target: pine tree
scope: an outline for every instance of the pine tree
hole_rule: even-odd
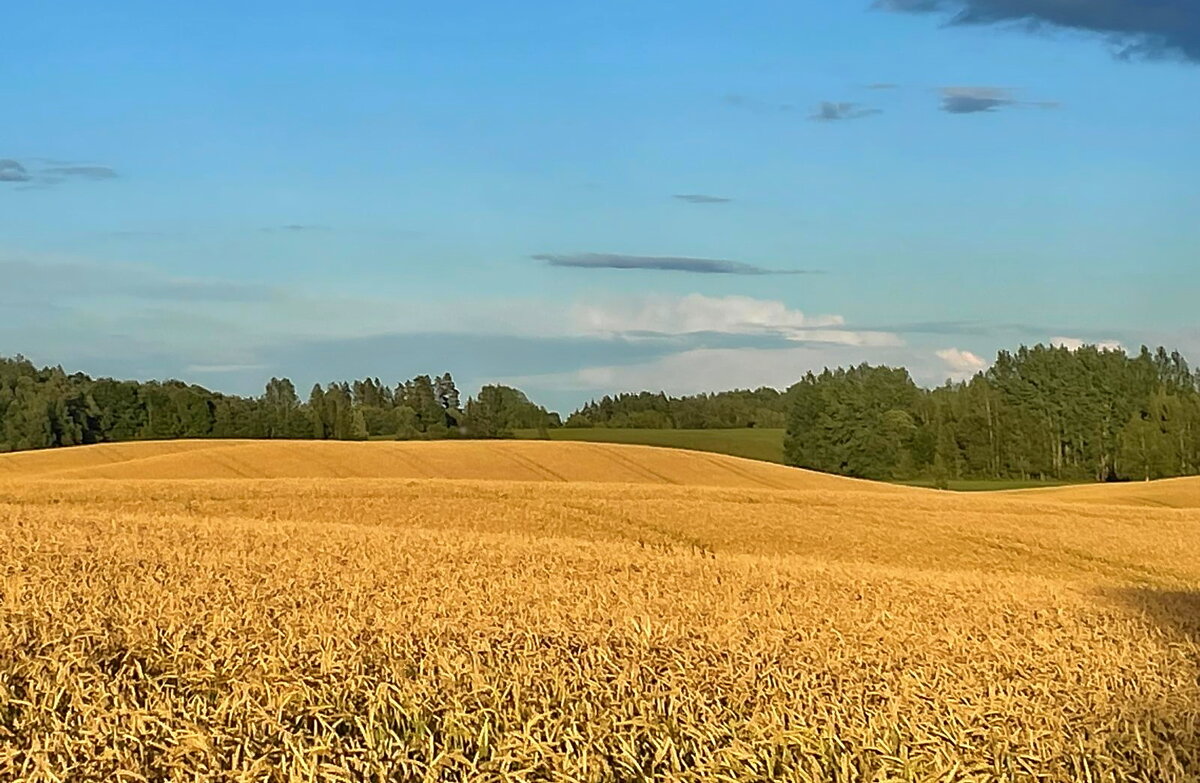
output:
[[[314,384],[309,396],[308,407],[308,413],[312,427],[312,438],[320,440],[331,437],[331,424],[327,417],[325,401],[325,394],[320,384]]]

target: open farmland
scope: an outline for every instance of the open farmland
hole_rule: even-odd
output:
[[[540,433],[536,430],[519,430],[516,437],[529,439],[544,438],[556,441],[574,441],[647,445],[713,452],[783,464],[785,430],[769,428],[657,429],[601,427],[559,427]]]
[[[516,438],[599,443],[612,443],[644,445],[711,452],[781,464],[785,463],[784,446],[785,430],[765,428],[693,429],[657,429],[602,427],[562,427],[541,432],[534,430],[517,430]],[[947,488],[957,491],[983,491],[1054,486],[1058,483],[1032,479],[948,479]],[[931,478],[900,481],[902,485],[934,487],[935,481]]]
[[[965,495],[868,483],[716,455],[632,446],[537,442],[356,443],[199,441],[110,445],[0,456],[0,780],[554,780],[1183,781],[1200,773],[1200,480]]]

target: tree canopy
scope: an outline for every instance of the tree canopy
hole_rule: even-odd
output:
[[[791,465],[871,479],[931,479],[939,483],[966,478],[1085,480],[1150,479],[1200,472],[1200,378],[1179,353],[1144,348],[1135,355],[1088,346],[1075,349],[1037,345],[999,353],[992,367],[968,380],[927,390],[915,384],[905,369],[865,365],[808,373],[784,393],[769,387],[676,397],[648,391],[607,396],[584,405],[567,419],[566,427],[718,429],[738,427],[786,428],[785,455]],[[138,439],[204,438],[293,438],[363,440],[373,438],[511,437],[517,430],[545,431],[563,425],[558,415],[533,402],[520,390],[497,384],[486,385],[464,404],[450,374],[420,375],[391,387],[375,378],[315,385],[303,401],[289,378],[272,378],[258,398],[227,395],[176,380],[136,382],[69,374],[59,367],[38,368],[20,356],[0,361],[0,452]]]
[[[478,398],[461,407],[459,392],[449,372],[435,377],[421,375],[392,387],[375,378],[315,385],[304,402],[290,379],[272,378],[259,398],[227,395],[178,381],[124,381],[67,373],[58,367],[38,368],[21,356],[11,359],[0,358],[0,452],[140,439],[213,438],[271,438],[365,440],[373,436],[406,439],[473,436],[496,437],[511,435],[514,428],[544,428],[558,425],[557,416],[530,402],[522,392],[502,386],[485,387]]]
[[[1085,480],[1145,479],[1196,473],[1200,466],[1200,375],[1193,375],[1180,354],[1143,348],[1137,356],[1090,346],[1074,349],[1041,345],[1000,352],[993,367],[967,381],[928,390],[918,388],[903,370],[866,366],[808,374],[787,392],[791,402],[785,445],[786,460],[797,466],[874,479],[967,478]]]

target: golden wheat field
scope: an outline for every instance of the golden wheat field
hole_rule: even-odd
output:
[[[0,779],[39,781],[462,781],[753,780],[836,781],[1185,781],[1200,777],[1200,480],[965,495],[871,484],[721,456],[633,446],[537,442],[342,443],[214,442],[116,444],[0,457]]]

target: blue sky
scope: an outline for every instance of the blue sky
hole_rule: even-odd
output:
[[[119,1],[20,4],[8,11],[0,83],[0,352],[103,375],[182,378],[227,391],[255,394],[272,374],[304,384],[367,373],[391,381],[422,372],[452,371],[465,389],[503,380],[562,410],[603,392],[652,388],[678,393],[791,382],[806,370],[861,360],[906,365],[925,384],[983,367],[998,348],[1039,341],[1165,343],[1200,361],[1200,188],[1200,10],[1193,1],[913,0],[729,3],[540,3],[206,3],[189,7]]]

